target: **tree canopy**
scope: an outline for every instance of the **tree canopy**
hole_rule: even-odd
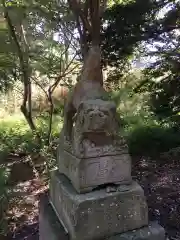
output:
[[[145,1],[141,0],[134,1],[130,1],[126,4],[115,4],[105,12],[104,17],[104,26],[102,36],[102,45],[104,60],[105,63],[113,66],[117,66],[133,54],[134,50],[138,47],[141,42],[154,40],[158,41],[159,38],[161,38],[162,34],[170,32],[174,29],[178,28],[179,10],[179,4],[174,2],[173,0],[160,1],[154,0],[149,0]],[[167,7],[169,10],[162,18],[158,18],[158,16],[161,12],[166,11]]]

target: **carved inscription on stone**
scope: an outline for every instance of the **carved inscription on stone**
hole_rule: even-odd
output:
[[[102,184],[105,182],[112,182],[115,181],[116,183],[118,178],[118,182],[129,180],[129,178],[131,175],[131,167],[130,160],[128,155],[121,155],[119,156],[108,156],[95,159],[89,159],[85,162],[84,163],[84,174],[83,172],[81,176],[82,176],[81,181],[85,181],[82,183],[86,184],[86,183],[90,184],[97,183]]]
[[[126,154],[111,156],[105,156],[93,158],[86,159],[80,159],[66,151],[64,151],[64,158],[59,158],[58,160],[59,172],[65,174],[71,181],[76,190],[80,193],[87,192],[100,185],[111,183],[120,184],[130,184],[132,179],[131,174],[131,162],[130,155]]]

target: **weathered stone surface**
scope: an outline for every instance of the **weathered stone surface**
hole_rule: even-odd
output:
[[[124,139],[118,135],[119,128],[116,116],[116,106],[114,102],[110,101],[106,101],[98,99],[87,100],[82,102],[78,110],[79,110],[74,123],[73,134],[74,142],[73,140],[74,152],[72,152],[76,157],[83,158],[96,157],[110,155],[118,155],[122,153],[127,153],[127,147],[126,143]]]
[[[75,115],[79,110],[81,103],[89,99],[102,99],[106,98],[107,93],[103,87],[103,78],[101,66],[101,56],[100,47],[98,46],[92,46],[89,50],[85,61],[82,70],[81,75],[78,82],[76,84],[72,91],[69,95],[66,102],[64,111],[64,115],[63,134],[66,139],[72,143],[71,141],[73,124]]]
[[[79,108],[76,116],[73,123],[71,136],[67,142],[67,137],[65,132],[61,135],[61,139],[60,144],[62,148],[69,152],[73,155],[78,158],[85,158],[98,157],[110,155],[119,155],[123,153],[128,153],[128,148],[126,142],[124,138],[118,134],[119,128],[116,116],[116,106],[114,102],[101,100],[102,99],[89,99],[82,102]]]
[[[52,206],[49,201],[47,194],[40,199],[40,211],[39,224],[40,222],[39,231],[39,239],[42,240],[68,240],[71,238],[70,237],[66,232],[62,224],[59,220]],[[163,228],[158,224],[154,222],[151,222],[147,227],[143,227],[139,229],[134,230],[119,234],[106,238],[100,240],[165,240],[165,233],[164,228]],[[78,240],[84,240],[83,236],[82,238]]]
[[[131,231],[124,233],[109,237],[110,238],[106,238],[106,240],[164,240],[166,239],[165,232],[164,228],[162,227],[158,224],[154,222],[152,222],[146,227],[145,227]]]
[[[105,237],[135,229],[148,225],[148,211],[146,202],[142,188],[134,181],[129,187],[129,190],[121,192],[119,191],[107,193],[105,189],[102,189],[84,194],[78,194],[69,181],[65,176],[56,171],[52,174],[50,190],[51,201],[66,229],[67,229],[71,239],[76,240],[84,239],[85,240],[96,239]]]
[[[59,172],[64,174],[70,179],[73,186],[79,193],[83,193],[88,192],[100,185],[109,183],[122,184],[130,184],[132,180],[131,175],[131,162],[130,155],[126,154],[111,156],[104,156],[96,158],[82,159],[77,158],[66,151],[59,151],[58,166]]]
[[[40,198],[39,209],[39,240],[69,240],[69,236],[60,222],[58,218],[49,201],[48,195],[44,195]]]
[[[165,230],[158,224],[154,222],[152,222],[146,227],[145,227],[138,229],[126,232],[127,233],[124,233],[109,237],[110,238],[106,238],[106,240],[164,240],[166,239],[165,234]]]
[[[57,158],[58,161],[59,171],[67,176],[71,181],[73,185],[79,193],[82,193],[90,191],[100,185],[103,185],[108,183],[123,184],[130,184],[132,180],[131,175],[131,159],[128,151],[128,147],[124,138],[119,133],[120,124],[117,118],[116,106],[114,102],[104,98],[104,92],[102,85],[98,84],[99,88],[93,87],[93,80],[84,79],[83,85],[78,85],[83,94],[77,95],[73,95],[76,99],[74,103],[70,97],[66,105],[63,128],[60,135]],[[92,49],[91,56],[97,53]],[[86,95],[82,92],[87,90]]]

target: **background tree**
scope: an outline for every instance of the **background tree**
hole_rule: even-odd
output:
[[[110,75],[108,79],[109,82],[114,81],[117,89],[119,82],[123,80],[123,75],[130,70],[132,61],[139,55],[142,57],[145,52],[147,53],[146,45],[152,46],[164,35],[171,33],[173,30],[178,29],[178,12],[179,6],[178,2],[170,0],[163,1],[151,0],[147,1],[139,0],[135,0],[137,1],[122,2],[115,4],[104,13],[103,20],[104,24],[103,29],[101,36],[102,42],[102,50],[104,67],[109,66],[113,67],[114,70],[110,72]],[[167,13],[165,15],[162,13]]]
[[[105,64],[113,66],[117,66],[128,57],[132,55],[136,47],[143,41],[157,40],[160,35],[166,32],[169,32],[178,27],[175,23],[178,17],[178,7],[179,3],[175,4],[173,0],[160,1],[154,0],[149,0],[145,1],[141,0],[137,0],[135,1],[131,1],[125,4],[119,3],[114,5],[106,11],[103,17],[104,25],[102,35],[102,43],[103,55],[105,60]],[[168,7],[169,9],[168,14],[163,17],[158,19],[158,14],[164,10],[165,12]]]
[[[31,129],[39,139],[36,125],[32,113],[32,83],[36,83],[44,92],[49,102],[50,108],[50,117],[48,139],[49,142],[51,131],[53,107],[52,95],[59,84],[65,82],[65,78],[69,73],[73,73],[77,66],[77,64],[71,67],[77,54],[75,50],[69,58],[69,50],[73,48],[77,40],[73,38],[72,39],[74,26],[70,22],[68,26],[68,32],[67,29],[66,22],[71,20],[71,16],[67,11],[67,4],[60,0],[60,7],[57,3],[40,1],[36,2],[14,1],[13,3],[5,1],[3,3],[4,14],[9,32],[9,36],[6,29],[6,36],[4,32],[0,35],[3,37],[7,36],[10,40],[10,45],[15,48],[14,57],[16,61],[12,62],[13,64],[17,63],[17,66],[10,66],[11,70],[15,77],[14,69],[18,69],[18,73],[16,70],[16,80],[21,78],[24,87],[23,102],[21,106],[21,110],[25,117]],[[44,85],[40,79],[43,75],[45,79],[49,78],[49,87],[45,90]],[[6,83],[7,77],[12,77],[8,72],[4,77]],[[2,70],[7,72],[7,60],[6,63],[6,67]],[[55,42],[54,37],[58,34],[58,38]],[[4,52],[4,55],[9,56],[8,52]],[[37,72],[40,74],[37,81]],[[16,60],[18,55],[19,62]]]
[[[156,36],[156,40],[153,44],[153,47],[146,51],[146,55],[153,56],[154,62],[147,68],[146,68],[144,72],[146,76],[139,90],[148,89],[151,95],[150,105],[155,114],[159,117],[161,121],[171,121],[179,125],[180,99],[179,89],[180,89],[179,81],[180,77],[180,57],[179,53],[180,49],[180,31],[180,4],[179,3],[171,5],[170,11],[167,12],[161,21],[163,25],[164,32]]]

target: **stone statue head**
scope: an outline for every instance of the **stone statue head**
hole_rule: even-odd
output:
[[[106,133],[109,135],[113,134],[114,130],[116,126],[115,119],[116,107],[114,103],[110,101],[105,101],[100,99],[96,99],[94,100],[89,100],[83,101],[80,105],[78,109],[76,118],[76,122],[81,129],[82,134],[83,133],[90,133],[94,132],[99,133]]]

